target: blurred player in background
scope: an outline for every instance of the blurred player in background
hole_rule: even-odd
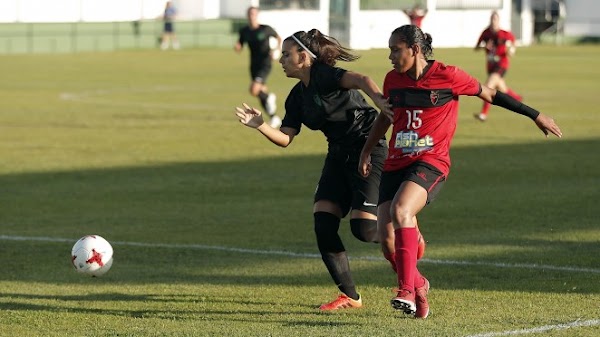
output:
[[[394,69],[387,73],[384,80],[383,93],[391,105],[390,109],[383,109],[376,119],[360,156],[359,172],[367,178],[373,169],[372,149],[376,149],[389,127],[393,125],[388,156],[381,176],[378,215],[379,229],[389,232],[379,237],[393,238],[391,247],[396,265],[398,284],[397,295],[391,299],[392,307],[418,318],[426,318],[429,313],[428,300],[429,282],[417,269],[419,234],[415,220],[418,213],[436,197],[443,185],[450,170],[449,148],[457,125],[459,95],[477,96],[485,101],[531,118],[545,134],[552,133],[561,138],[560,129],[551,118],[499,91],[480,84],[476,79],[457,67],[445,65],[429,58],[433,53],[432,38],[415,25],[404,25],[393,31],[389,40],[390,58]],[[379,168],[374,171],[379,176]]]
[[[498,90],[509,95],[520,102],[522,97],[510,89],[505,82],[504,78],[509,66],[509,58],[516,52],[515,37],[511,32],[500,29],[499,14],[495,11],[491,13],[490,21],[490,25],[481,33],[474,50],[486,49],[486,67],[488,75],[485,85],[490,88]],[[486,121],[491,104],[487,102],[484,102],[480,113],[475,114],[475,118],[481,121]]]
[[[166,1],[165,7],[162,18],[163,22],[163,32],[161,38],[161,44],[160,46],[163,51],[169,48],[169,46],[174,49],[180,49],[180,45],[178,40],[175,34],[174,23],[176,16],[176,10],[171,1]]]
[[[271,71],[273,57],[272,53],[281,47],[281,38],[273,28],[267,25],[259,24],[258,19],[258,7],[249,7],[247,13],[248,25],[239,30],[239,38],[234,47],[235,51],[240,53],[244,44],[248,44],[250,51],[250,66],[251,82],[249,90],[252,96],[258,97],[263,108],[270,118],[270,125],[275,128],[281,126],[281,120],[276,114],[276,98],[275,94],[269,92],[266,85],[266,81]],[[276,46],[273,49],[273,38],[276,42]]]
[[[351,62],[358,58],[333,38],[322,34],[319,30],[314,29],[308,32],[299,31],[284,40],[280,62],[287,77],[300,80],[291,90],[285,102],[285,116],[279,131],[265,124],[260,111],[247,105],[236,108],[236,114],[242,124],[256,129],[275,145],[287,148],[300,132],[303,124],[311,130],[320,130],[328,140],[328,151],[314,197],[313,214],[317,245],[325,265],[341,294],[333,301],[319,306],[324,311],[362,307],[362,299],[357,291],[351,274],[347,253],[338,232],[341,219],[350,213],[350,227],[354,236],[364,242],[378,242],[376,214],[380,175],[387,152],[387,145],[383,134],[373,147],[372,164],[372,175],[365,177],[358,174],[358,155],[378,114],[377,110],[369,105],[357,88],[367,94],[379,108],[391,113],[381,91],[371,78],[334,66],[339,61]]]
[[[421,27],[423,19],[424,19],[427,13],[427,9],[423,8],[422,4],[419,2],[417,2],[412,9],[404,9],[403,11],[409,18],[410,19],[410,23],[419,27]]]

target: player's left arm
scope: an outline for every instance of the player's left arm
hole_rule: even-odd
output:
[[[562,137],[562,133],[559,127],[552,118],[544,114],[513,98],[509,95],[486,86],[482,85],[478,97],[494,105],[499,106],[530,118],[534,121],[540,130],[547,136],[550,132],[558,137]]]

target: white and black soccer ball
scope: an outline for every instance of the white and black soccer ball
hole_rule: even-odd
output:
[[[110,243],[102,237],[98,235],[86,235],[78,240],[74,245],[71,253],[72,263],[77,272],[96,277],[101,276],[110,270],[113,262],[113,249]]]

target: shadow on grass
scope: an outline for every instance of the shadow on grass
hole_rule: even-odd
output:
[[[109,293],[72,296],[55,295],[57,296],[14,293],[0,293],[0,310],[23,311],[31,311],[38,312],[45,311],[52,312],[117,316],[133,318],[179,320],[223,321],[248,322],[256,322],[255,316],[260,316],[263,323],[277,323],[292,326],[300,325],[305,326],[358,326],[362,324],[334,321],[321,322],[314,320],[308,321],[302,320],[281,318],[282,313],[289,312],[288,304],[249,300],[239,301],[239,298],[210,296],[199,293],[184,295],[147,294],[135,295],[120,293]],[[323,314],[313,307],[295,305],[293,315],[305,315],[318,316]],[[152,309],[153,302],[160,302],[162,307],[164,303],[178,304],[183,303],[187,309],[173,310],[172,308],[165,310]],[[128,302],[120,309],[110,309],[102,308],[105,304],[104,302]],[[255,306],[268,306],[273,310],[256,310]],[[229,305],[234,309],[228,310],[222,308]],[[50,304],[40,304],[48,299]],[[113,303],[108,303],[107,306],[114,307]],[[25,303],[32,300],[37,303]]]
[[[76,239],[85,234],[99,234],[111,241],[182,244],[197,244],[248,249],[279,250],[311,254],[317,253],[312,232],[312,196],[323,159],[320,155],[210,163],[194,163],[68,172],[34,173],[0,176],[1,235],[40,236]],[[576,141],[551,141],[542,143],[453,149],[453,170],[438,200],[423,211],[419,218],[431,252],[443,260],[444,251],[436,251],[436,246],[461,249],[460,260],[539,264],[597,269],[600,252],[597,201],[600,196],[600,158],[596,155],[600,139]],[[283,256],[253,255],[242,252],[144,247],[116,247],[119,251],[109,280],[126,283],[192,282],[213,284],[329,284],[330,280],[321,265],[314,271],[279,276],[272,265],[306,264],[313,266],[322,263],[318,260],[295,259]],[[560,292],[559,285],[574,279],[595,282],[599,276],[558,271],[512,270],[489,267],[423,265],[441,287]],[[69,243],[3,241],[0,246],[0,263],[5,267],[0,280],[78,283],[89,281],[56,272],[68,267]],[[386,261],[355,270],[356,278],[387,287],[390,278],[373,276],[390,271]],[[378,246],[357,243],[344,225],[342,234],[350,254],[378,256]],[[251,272],[218,274],[218,270],[255,270],[260,267],[267,276],[256,275]],[[480,257],[478,246],[498,247]],[[575,288],[573,292],[599,291],[597,286]],[[494,282],[508,277],[516,282]],[[457,260],[456,253],[447,259]],[[546,282],[535,282],[542,277]]]

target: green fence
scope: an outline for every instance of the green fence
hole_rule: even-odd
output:
[[[35,53],[58,53],[100,51],[108,51],[124,49],[157,48],[163,25],[161,21],[138,21],[136,22],[78,23],[6,23],[0,24],[0,54]],[[183,48],[208,47],[232,47],[237,37],[237,27],[239,23],[234,20],[218,20],[184,21],[175,23],[175,32]]]

